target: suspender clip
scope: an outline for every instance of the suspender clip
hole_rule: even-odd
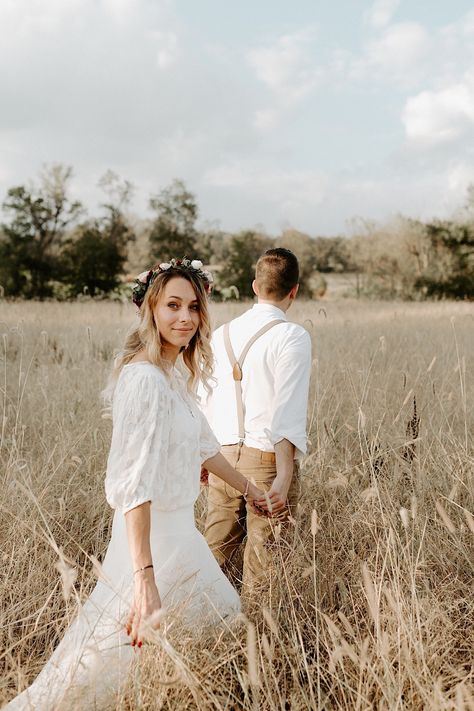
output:
[[[242,371],[241,365],[236,361],[233,367],[233,377],[234,381],[241,381],[243,376]]]

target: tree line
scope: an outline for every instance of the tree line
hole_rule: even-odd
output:
[[[358,297],[414,299],[437,298],[474,299],[474,187],[469,188],[466,207],[454,219],[423,222],[400,216],[387,225],[358,221],[351,237],[331,237],[311,236],[294,229],[287,229],[275,237],[252,228],[231,234],[214,227],[197,229],[198,205],[195,197],[179,179],[149,198],[150,220],[132,218],[129,211],[134,186],[109,170],[98,183],[104,196],[98,216],[89,216],[81,203],[73,198],[71,189],[72,169],[56,164],[45,169],[34,184],[10,187],[3,202],[4,220],[0,227],[0,292],[5,297],[72,299],[85,294],[91,297],[123,295],[134,275],[148,266],[175,256],[199,258],[215,272],[215,298],[246,298],[252,296],[250,276],[260,253],[271,247],[285,246],[293,250],[301,263],[301,295],[311,298],[323,297],[331,275],[347,275],[347,293]]]

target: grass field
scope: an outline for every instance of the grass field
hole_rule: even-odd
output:
[[[267,577],[275,602],[270,612],[256,600],[248,601],[247,616],[236,630],[197,635],[176,626],[164,631],[174,652],[171,656],[161,647],[144,647],[142,663],[117,709],[139,709],[474,709],[474,479],[474,310],[471,303],[406,304],[337,302],[297,303],[289,316],[308,327],[314,342],[314,367],[309,424],[312,448],[302,467],[303,492],[298,516],[293,525],[292,545]],[[91,556],[100,558],[106,547],[112,518],[102,490],[111,426],[99,398],[113,355],[135,317],[132,307],[105,303],[44,304],[0,302],[0,530],[1,552],[0,581],[0,705],[33,680],[95,581]],[[213,306],[216,325],[235,316],[244,306]],[[72,589],[65,601],[63,585],[69,566],[78,572]],[[201,525],[206,504],[204,492],[196,507]]]

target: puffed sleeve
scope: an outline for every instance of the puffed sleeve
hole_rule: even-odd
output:
[[[170,398],[165,376],[148,364],[128,366],[121,374],[114,393],[113,408],[113,430],[111,447],[108,459],[105,483],[106,498],[111,507],[125,513],[145,502],[155,500],[159,495],[159,483],[166,475],[170,428]]]
[[[201,422],[200,437],[200,453],[201,463],[214,456],[220,452],[221,446],[214,434],[204,414],[199,409],[199,414]]]

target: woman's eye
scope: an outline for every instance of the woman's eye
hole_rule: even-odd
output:
[[[171,308],[178,307],[178,304],[174,302],[170,302],[167,306]]]
[[[191,306],[191,309],[195,311],[199,311],[199,305],[197,304]]]

